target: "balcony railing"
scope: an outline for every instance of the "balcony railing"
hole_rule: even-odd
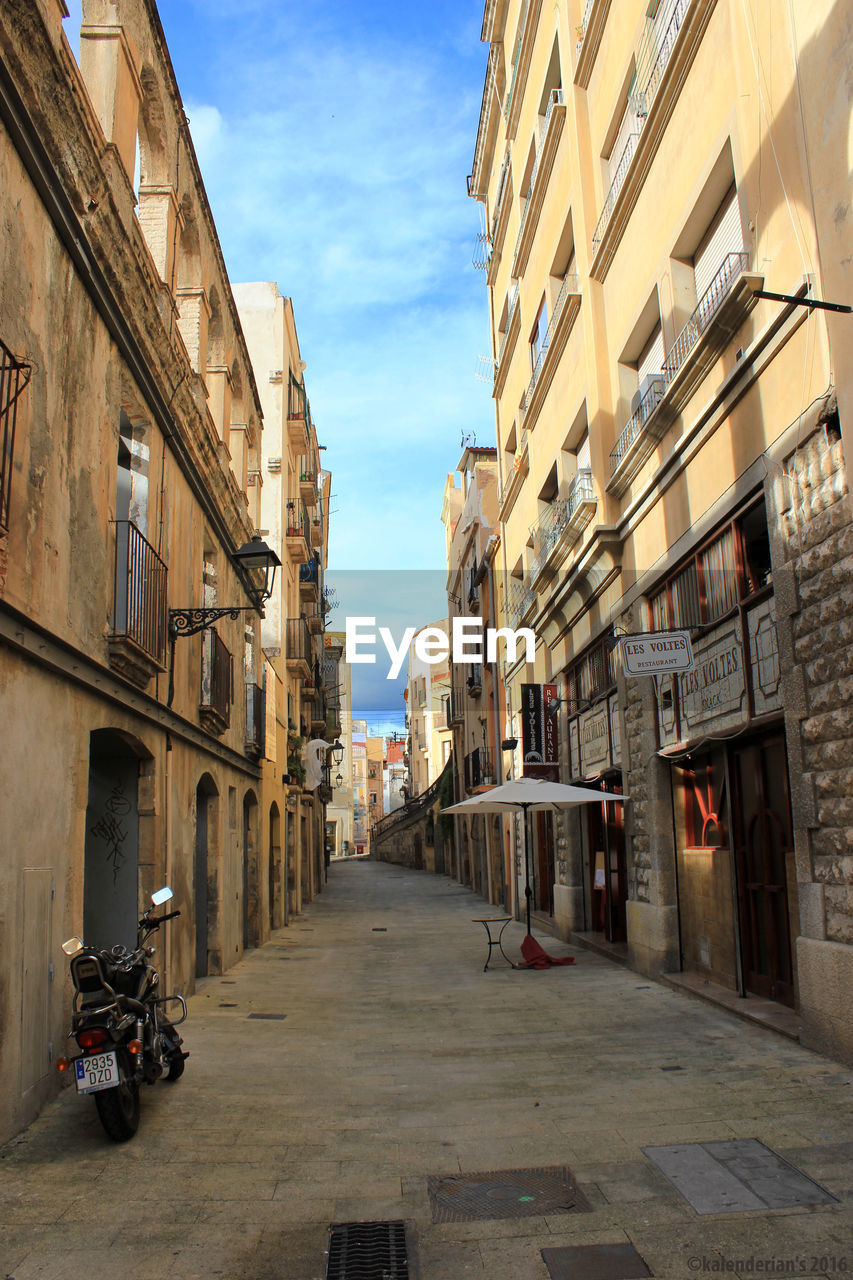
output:
[[[285,641],[286,645],[285,655],[287,664],[289,669],[300,668],[305,675],[310,675],[312,659],[311,638],[307,623],[304,618],[287,618],[286,623]]]
[[[246,682],[246,724],[245,747],[247,754],[262,756],[264,748],[264,701],[263,690],[256,682]]]
[[[0,341],[0,532],[9,531],[9,507],[16,424],[17,402],[28,382],[31,374],[31,366],[15,357],[5,345]]]
[[[522,409],[526,410],[531,400],[536,385],[540,375],[552,340],[568,298],[578,293],[578,275],[571,273],[564,277],[548,326],[545,337],[540,348],[527,390],[522,401]]]
[[[603,238],[638,145],[639,140],[676,43],[676,39],[692,0],[667,0],[660,7],[655,21],[648,26],[636,60],[637,70],[630,101],[637,116],[637,130],[630,135],[618,164],[593,237],[593,253],[597,250]]]
[[[611,474],[615,471],[628,453],[631,447],[642,434],[649,419],[662,400],[665,389],[665,382],[663,376],[652,379],[648,388],[610,453],[610,464]]]
[[[464,687],[454,684],[450,691],[448,704],[449,708],[448,719],[450,726],[463,723],[465,715],[466,696]]]
[[[498,352],[498,365],[502,358],[508,335],[510,331],[517,307],[519,303],[519,290],[517,281],[513,283],[508,296],[508,301],[506,326],[501,336]]]
[[[668,0],[667,4],[662,4],[655,22],[649,26],[637,57],[637,79],[640,92],[645,100],[646,112],[650,108],[672,53],[676,39],[691,0]]]
[[[233,684],[232,677],[232,658],[229,650],[213,628],[203,632],[202,651],[202,673],[200,707],[200,715],[205,726],[215,732],[221,732],[229,726]]]
[[[466,789],[470,790],[495,782],[495,777],[491,760],[485,749],[475,747],[473,751],[463,757],[464,771],[464,778]]]
[[[639,131],[629,135],[625,147],[619,160],[593,236],[593,250],[597,249],[603,237],[628,171],[641,135]]]
[[[509,188],[510,152],[507,152],[503,161],[498,181],[498,185],[496,194],[494,214],[492,219],[489,239],[491,244],[495,246],[497,235],[497,230],[501,215],[503,201]]]
[[[576,34],[577,38],[576,43],[576,55],[580,53],[584,41],[592,10],[596,0],[586,0],[586,3],[581,23],[577,29]]]
[[[509,586],[506,609],[510,623],[514,628],[518,625],[536,603],[536,594],[530,586],[513,578]]]
[[[529,181],[528,192],[522,208],[519,228],[514,253],[514,266],[518,259],[520,246],[525,233],[526,221],[532,205],[532,199],[545,146],[555,107],[561,106],[564,102],[562,89],[556,87],[550,93],[545,116],[542,123],[537,143],[535,158]],[[517,274],[513,269],[513,275]]]
[[[113,625],[110,641],[110,660],[112,665],[143,687],[157,671],[165,669],[166,635],[166,566],[133,522],[125,520],[116,522],[115,587]]]
[[[548,562],[558,544],[574,531],[575,539],[588,521],[596,504],[596,499],[591,471],[584,469],[575,475],[566,498],[555,500],[543,515],[533,532],[536,556],[531,566],[531,577],[535,579]]]
[[[320,568],[318,555],[314,554],[305,562],[300,565],[299,572],[300,594],[305,598],[311,597],[316,598],[319,585]]]
[[[748,254],[741,252],[731,252],[726,257],[716,276],[702,297],[690,318],[678,336],[663,366],[663,373],[668,383],[674,378],[692,349],[730,293],[734,284],[748,267]]]
[[[307,396],[304,386],[291,377],[288,386],[288,410],[287,414],[288,420],[296,421],[298,420],[307,421],[309,413]]]

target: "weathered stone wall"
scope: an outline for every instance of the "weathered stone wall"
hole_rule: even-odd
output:
[[[853,976],[853,612],[853,524],[844,455],[833,402],[825,407],[822,424],[774,472],[768,496],[775,514],[774,566],[780,651],[785,692],[786,721],[794,828],[798,926],[795,930],[798,996],[805,1043],[842,1060],[853,1063],[853,1029],[849,1015]]]

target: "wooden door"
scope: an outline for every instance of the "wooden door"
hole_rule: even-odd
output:
[[[740,910],[744,980],[747,991],[794,1005],[794,992],[787,885],[787,861],[793,850],[786,752],[783,738],[778,737],[736,748],[732,753],[733,808],[732,819]]]

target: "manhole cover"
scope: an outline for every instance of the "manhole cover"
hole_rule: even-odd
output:
[[[601,1244],[597,1245],[567,1246],[542,1249],[541,1253],[552,1280],[642,1280],[652,1274],[642,1258],[631,1244]]]
[[[592,1212],[568,1167],[543,1167],[539,1168],[466,1174],[444,1177],[432,1176],[427,1179],[433,1223],[488,1219],[516,1218],[554,1213]]]
[[[836,1198],[789,1162],[758,1140],[749,1139],[642,1148],[643,1152],[699,1214],[716,1214],[837,1203]]]
[[[383,1221],[379,1222],[334,1224],[330,1227],[325,1280],[408,1280],[409,1274],[405,1235],[405,1224],[401,1221]]]

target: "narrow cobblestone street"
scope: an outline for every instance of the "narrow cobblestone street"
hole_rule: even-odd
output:
[[[143,1091],[140,1132],[124,1147],[108,1142],[90,1104],[67,1091],[3,1152],[0,1164],[0,1275],[18,1280],[80,1280],[94,1274],[130,1280],[224,1276],[238,1280],[321,1280],[329,1223],[405,1218],[412,1275],[423,1280],[548,1280],[542,1248],[609,1243],[632,1244],[654,1276],[679,1277],[725,1269],[725,1259],[776,1259],[776,1268],[743,1265],[739,1272],[786,1269],[807,1276],[853,1268],[853,1089],[850,1072],[786,1040],[581,950],[576,965],[542,972],[510,970],[498,956],[485,974],[485,933],[471,918],[484,913],[482,900],[444,878],[362,861],[332,865],[328,886],[309,911],[222,977],[204,980],[191,1002],[185,1033],[191,1055],[182,1081]],[[642,1152],[641,1147],[748,1138],[763,1141],[838,1198],[838,1204],[700,1216]],[[568,1165],[592,1212],[433,1223],[428,1176]],[[523,927],[512,922],[503,940],[516,958]],[[568,948],[539,934],[555,956]]]

